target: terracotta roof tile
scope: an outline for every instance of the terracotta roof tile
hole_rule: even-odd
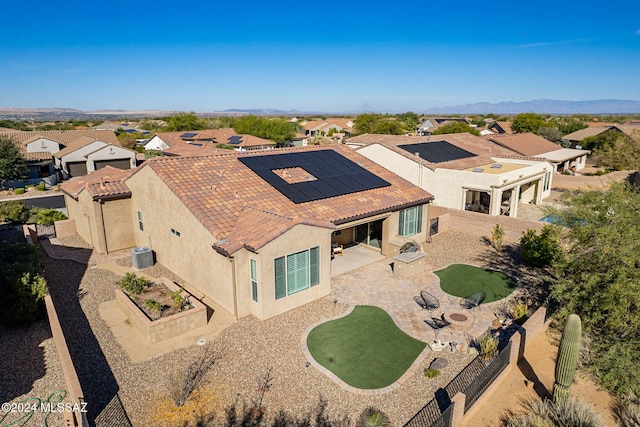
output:
[[[404,206],[426,203],[432,199],[431,195],[345,146],[316,146],[243,153],[234,152],[224,155],[197,157],[157,157],[146,161],[142,167],[150,167],[194,215],[218,240],[226,239],[226,243],[218,246],[231,248],[230,253],[245,245],[258,247],[275,237],[259,237],[265,234],[264,222],[271,224],[280,232],[300,223],[322,224],[329,227],[331,223],[340,224],[356,218],[369,216],[398,209]],[[302,203],[295,204],[241,162],[240,157],[257,155],[268,156],[300,151],[333,150],[363,167],[391,184],[389,186]]]
[[[63,192],[77,200],[81,192],[86,189],[93,199],[118,196],[126,196],[132,193],[123,181],[132,174],[133,170],[123,170],[108,166],[103,168],[82,177],[64,182],[60,187]]]
[[[522,133],[507,135],[492,135],[490,139],[494,142],[519,154],[526,156],[534,156],[552,151],[561,149],[561,146],[530,132]]]

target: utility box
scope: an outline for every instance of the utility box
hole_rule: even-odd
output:
[[[143,269],[154,266],[154,262],[153,251],[148,247],[138,247],[130,250],[131,252],[133,267],[138,270]]]

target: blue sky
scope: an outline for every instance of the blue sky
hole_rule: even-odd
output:
[[[460,1],[456,2],[382,1],[269,2],[165,1],[54,2],[6,0],[2,5],[3,22],[0,28],[0,107],[64,107],[82,109],[155,109],[206,112],[237,108],[267,108],[335,112],[383,111],[397,112],[479,102],[522,101],[541,99],[579,100],[610,99],[640,100],[640,2],[631,0],[615,2],[575,1],[502,2]]]

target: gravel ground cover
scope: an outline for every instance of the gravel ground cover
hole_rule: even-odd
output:
[[[337,317],[351,307],[334,302],[330,296],[262,322],[252,317],[241,319],[225,330],[210,346],[217,356],[217,361],[207,375],[207,386],[211,393],[211,407],[254,402],[259,398],[258,387],[260,379],[269,371],[273,384],[264,395],[263,406],[271,417],[280,410],[299,416],[311,413],[322,399],[327,401],[326,412],[337,419],[348,415],[353,421],[366,406],[373,405],[388,413],[393,425],[402,425],[433,397],[436,390],[445,386],[473,358],[472,354],[443,352],[427,354],[418,370],[402,386],[383,395],[360,395],[346,391],[312,366],[308,367],[302,351],[305,330],[311,325]],[[170,377],[202,351],[202,347],[194,346],[172,352],[146,362],[132,363],[118,344],[107,324],[100,317],[98,305],[113,298],[115,283],[120,277],[109,271],[72,262],[46,258],[45,262],[52,295],[60,302],[59,314],[68,337],[70,349],[93,417],[118,393],[134,426],[152,425],[158,403],[169,394]],[[438,269],[453,263],[466,262],[495,268],[501,261],[483,241],[461,233],[450,231],[435,237],[427,247],[432,267]],[[449,360],[448,365],[437,378],[428,379],[421,373],[436,356]],[[180,279],[159,264],[144,272],[157,277],[165,276],[180,283]],[[506,263],[501,270],[521,271],[516,266]],[[128,266],[131,259],[122,258],[117,264]]]
[[[51,395],[61,390],[65,390],[66,386],[48,321],[45,317],[25,329],[17,329],[0,326],[0,403],[11,403],[15,404],[22,402],[31,404],[47,401]],[[7,413],[0,411],[0,425],[9,425],[25,414]],[[61,412],[50,414],[47,420],[48,425],[52,427],[64,426],[64,419]],[[36,411],[28,421],[27,425],[44,425],[45,418],[48,414],[42,411]],[[50,402],[58,401],[52,397]],[[70,402],[67,398],[61,402]]]

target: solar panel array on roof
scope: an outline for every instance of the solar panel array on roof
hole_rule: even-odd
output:
[[[237,145],[241,143],[242,139],[242,136],[238,135],[233,135],[235,136],[230,136],[228,139],[228,143],[233,145]]]
[[[197,134],[198,133],[190,132],[186,132],[181,135],[180,134],[180,138],[184,139],[185,138],[192,138],[196,136]]]
[[[458,147],[445,141],[437,141],[431,142],[399,145],[397,146],[412,154],[418,154],[421,158],[430,162],[431,163],[438,163],[466,158],[473,157],[477,155]]]
[[[315,151],[268,155],[240,157],[239,160],[291,201],[297,204],[388,186],[391,184],[352,161],[333,150],[317,150]],[[289,183],[272,171],[272,170],[299,167],[314,175],[317,180],[293,183]]]

